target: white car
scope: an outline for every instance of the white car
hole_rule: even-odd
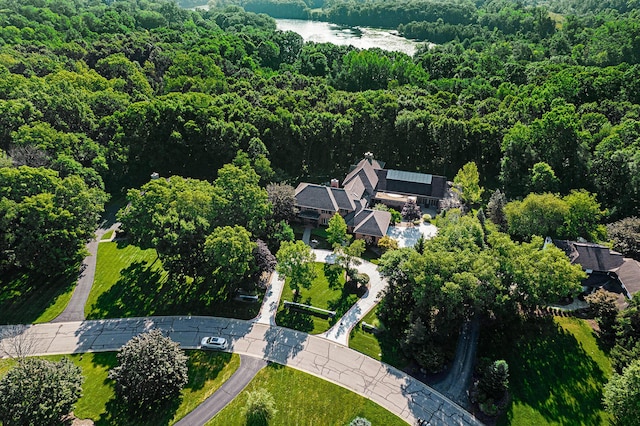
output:
[[[228,342],[225,338],[219,337],[204,337],[201,341],[201,348],[206,349],[211,349],[226,350],[228,347]]]

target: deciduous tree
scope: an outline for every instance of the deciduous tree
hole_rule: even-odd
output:
[[[340,214],[336,213],[329,221],[327,229],[327,242],[333,246],[334,248],[348,244],[347,227],[346,223],[344,219]]]
[[[635,359],[623,370],[622,374],[614,373],[605,387],[603,401],[607,410],[614,418],[617,425],[634,426],[640,425],[640,360]]]
[[[277,262],[276,270],[278,273],[290,279],[290,287],[297,292],[300,287],[309,288],[316,274],[314,266],[315,256],[310,247],[300,240],[294,242],[284,241],[276,255]]]
[[[65,357],[59,363],[35,358],[29,358],[21,361],[0,380],[0,420],[5,426],[20,425],[32,425],[55,426],[63,423],[62,418],[70,413],[82,393],[83,376],[81,370]]]
[[[188,381],[187,357],[176,342],[169,338],[164,336],[160,330],[155,329],[133,338],[122,347],[117,355],[118,365],[109,371],[109,378],[115,380],[115,386],[118,397],[124,401],[132,412],[141,415],[150,412],[171,399],[177,397]]]
[[[480,180],[477,166],[475,162],[467,163],[459,170],[454,179],[454,190],[460,193],[462,200],[468,205],[472,206],[480,202],[484,189],[479,185]]]

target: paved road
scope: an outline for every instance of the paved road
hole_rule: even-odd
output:
[[[415,424],[419,418],[426,420],[432,425],[482,425],[471,414],[432,388],[394,368],[346,347],[316,336],[281,327],[234,319],[207,317],[178,316],[66,322],[31,325],[26,328],[25,338],[36,343],[32,355],[113,351],[118,349],[134,336],[154,328],[159,328],[185,348],[197,348],[201,338],[212,334],[224,336],[230,341],[230,351],[286,365],[314,375],[344,387],[372,400],[411,424]]]
[[[112,206],[111,210],[105,213],[106,218],[101,224],[95,234],[94,238],[86,244],[86,248],[89,254],[83,261],[80,269],[80,273],[76,287],[68,304],[64,311],[51,322],[81,321],[85,319],[85,306],[87,301],[94,281],[97,258],[98,245],[103,235],[110,230],[114,230],[120,225],[115,220],[115,211]]]
[[[256,358],[245,355],[241,355],[241,361],[240,366],[234,373],[219,389],[196,408],[175,424],[177,426],[201,426],[205,424],[235,398],[249,383],[258,372],[267,365],[267,362],[260,358]]]
[[[476,314],[471,320],[466,322],[464,325],[458,341],[455,357],[450,371],[444,380],[433,386],[438,390],[448,397],[462,406],[468,408],[470,403],[468,398],[467,391],[471,385],[474,363],[476,355],[480,326],[480,322]]]

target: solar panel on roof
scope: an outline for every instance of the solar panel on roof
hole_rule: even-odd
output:
[[[394,170],[388,170],[386,178],[388,180],[392,180],[410,182],[425,184],[431,184],[432,180],[432,175],[413,172]]]

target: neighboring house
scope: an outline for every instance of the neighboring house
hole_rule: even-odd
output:
[[[330,187],[307,183],[300,183],[295,191],[296,206],[299,210],[298,216],[303,222],[318,225],[326,225],[332,216],[337,213],[344,217],[348,230],[356,236],[375,244],[386,234],[391,221],[391,216],[389,212],[374,210],[368,207],[380,203],[400,210],[409,197],[414,197],[421,206],[438,206],[440,201],[447,196],[448,185],[445,177],[426,174],[384,169],[385,163],[373,158],[373,154],[367,152],[364,159],[354,166],[344,179],[341,188],[338,179],[332,179]]]
[[[567,255],[572,263],[581,265],[588,276],[582,283],[584,293],[588,294],[600,288],[616,293],[621,296],[618,304],[621,308],[627,303],[625,299],[629,299],[640,290],[640,264],[632,259],[626,258],[620,253],[614,251],[605,246],[593,243],[568,241],[569,240],[553,240],[553,244],[562,249]]]

